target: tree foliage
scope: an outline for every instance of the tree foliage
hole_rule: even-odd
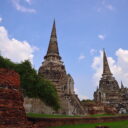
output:
[[[21,87],[23,90],[24,96],[27,96],[31,98],[39,98],[43,101],[48,105],[52,107],[53,107],[53,109],[57,110],[59,108],[59,104],[57,92],[55,88],[51,82],[42,78],[39,76],[38,75],[35,69],[33,68],[32,67],[31,63],[27,60],[23,62],[19,63],[15,63],[8,59],[1,56],[0,57],[0,68],[5,68],[9,69],[14,70],[20,74],[21,83]]]

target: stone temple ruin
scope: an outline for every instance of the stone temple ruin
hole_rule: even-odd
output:
[[[74,81],[71,75],[66,73],[65,67],[63,63],[59,54],[59,52],[57,40],[56,30],[55,21],[54,22],[51,34],[49,45],[46,56],[44,57],[44,61],[39,69],[39,75],[49,80],[54,84],[56,89],[59,96],[61,108],[59,112],[60,114],[75,115],[79,115],[84,114],[84,109],[77,95],[75,94],[74,89]]]
[[[57,39],[56,28],[55,21],[54,21],[50,39],[48,48],[46,56],[44,56],[44,62],[43,60],[42,65],[39,69],[38,74],[42,77],[46,79],[51,81],[54,85],[57,91],[59,98],[60,104],[60,108],[57,112],[43,102],[39,99],[29,98],[25,97],[24,100],[24,105],[26,112],[40,113],[51,114],[56,114],[75,115],[84,115],[85,113],[85,111],[77,95],[75,94],[74,89],[74,81],[71,75],[67,73],[64,65],[59,54],[58,44]]]
[[[57,39],[56,28],[55,21],[54,21],[52,30],[49,43],[48,49],[41,66],[38,71],[38,74],[42,77],[51,81],[54,85],[57,91],[59,97],[61,109],[57,112],[43,102],[39,99],[29,98],[25,97],[24,100],[24,105],[26,112],[40,113],[51,114],[56,114],[77,115],[85,115],[85,113],[90,113],[88,114],[97,113],[116,113],[117,111],[120,113],[124,113],[128,112],[128,89],[124,87],[122,83],[121,84],[121,89],[118,84],[118,83],[111,73],[107,59],[107,57],[105,51],[103,51],[103,72],[102,77],[99,83],[99,87],[94,93],[94,99],[93,103],[82,103],[77,96],[74,91],[74,81],[71,75],[67,73],[64,64],[60,55],[59,52],[58,44]]]
[[[109,67],[108,61],[107,58],[105,51],[103,51],[103,72],[102,77],[99,83],[99,88],[97,88],[97,89],[94,93],[94,100],[97,102],[103,103],[104,105],[108,105],[116,108],[119,113],[127,113],[128,111],[128,88],[126,88],[124,87],[122,81],[121,84],[121,88],[120,88],[118,83],[114,77],[113,76]]]

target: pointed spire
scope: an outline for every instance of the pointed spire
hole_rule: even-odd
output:
[[[51,35],[51,39],[53,37],[57,38],[56,31],[56,27],[55,18],[54,20],[52,30]]]
[[[53,55],[58,57],[60,59],[62,58],[59,56],[59,52],[57,40],[56,27],[55,20],[54,20],[52,29],[51,34],[51,35],[48,48],[46,56],[44,57],[45,59],[49,56],[53,56]]]
[[[124,86],[122,80],[121,83],[121,87],[123,90]]]
[[[112,74],[110,70],[107,58],[105,51],[105,49],[103,49],[103,72],[102,76],[112,76]]]

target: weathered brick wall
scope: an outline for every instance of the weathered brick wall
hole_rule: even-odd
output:
[[[85,117],[81,118],[83,117],[73,118],[28,118],[29,121],[33,122],[34,125],[32,126],[36,126],[38,128],[47,128],[53,126],[59,126],[68,125],[83,124],[96,123],[111,122],[124,120],[128,120],[128,116],[117,116],[113,117]]]
[[[0,125],[2,127],[1,125],[19,125],[26,124],[27,120],[25,112],[23,105],[23,99],[22,94],[19,87],[20,87],[20,78],[19,74],[13,71],[11,71],[7,69],[0,69]]]
[[[85,110],[88,114],[117,114],[118,113],[116,109],[117,108],[115,108],[111,106],[102,104],[103,103],[95,102],[82,102],[83,105]]]
[[[20,86],[20,78],[19,74],[14,71],[8,70],[9,69],[0,68],[0,86],[4,87],[5,89],[5,87],[18,89]]]

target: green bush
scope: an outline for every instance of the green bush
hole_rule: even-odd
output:
[[[58,110],[59,108],[59,104],[57,92],[53,84],[47,80],[44,79],[39,76],[38,75],[35,69],[33,68],[32,67],[31,63],[27,60],[23,62],[19,63],[15,63],[8,59],[1,56],[0,57],[0,68],[5,68],[9,69],[14,70],[20,74],[21,83],[21,87],[23,90],[24,97],[25,96],[27,96],[31,98],[39,98],[43,101],[48,105],[52,107],[54,108],[52,109]]]

